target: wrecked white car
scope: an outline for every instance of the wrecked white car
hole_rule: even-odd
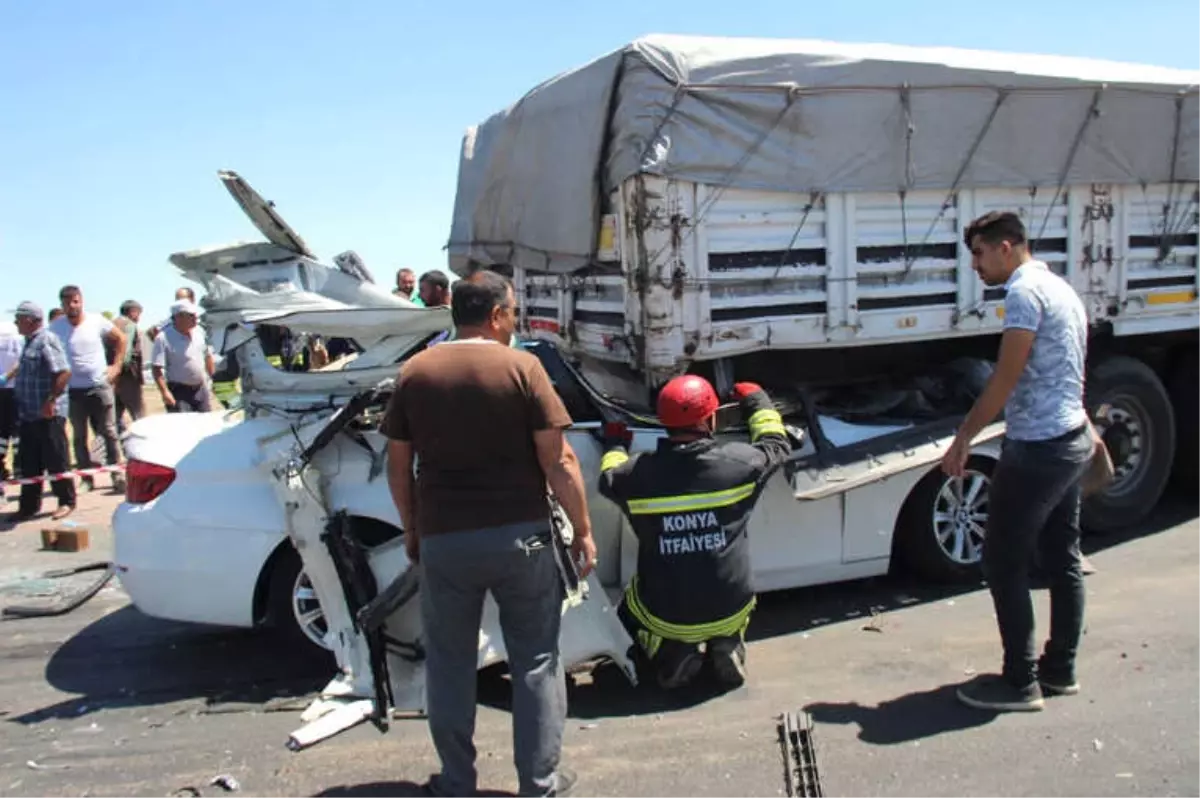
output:
[[[384,478],[385,441],[376,429],[399,365],[451,325],[447,310],[418,308],[372,284],[364,271],[324,266],[240,177],[222,176],[270,241],[172,255],[172,263],[205,288],[206,322],[215,345],[242,377],[242,400],[239,412],[154,416],[133,424],[124,443],[129,457],[127,498],[113,516],[116,569],[135,605],[149,616],[248,627],[273,618],[332,651],[338,670],[289,742],[298,749],[369,718],[384,726],[394,713],[422,713],[424,701],[418,572],[409,569],[399,520]],[[749,526],[756,589],[768,591],[883,574],[899,556],[931,580],[974,576],[987,515],[988,478],[998,453],[999,424],[985,430],[963,481],[942,476],[937,464],[969,399],[946,388],[968,382],[955,367],[938,386],[891,387],[920,401],[860,402],[863,388],[845,395],[842,417],[828,409],[838,393],[801,391],[778,399],[800,446],[771,478]],[[633,432],[633,450],[651,449],[663,432],[649,411],[621,403],[597,391],[550,342],[522,342],[544,364],[575,422],[568,434],[587,478],[600,567],[565,602],[561,652],[569,669],[608,658],[636,680],[628,655],[631,641],[615,617],[614,604],[635,570],[636,541],[619,511],[595,492],[602,446],[596,432],[608,421],[624,422]],[[263,342],[276,330],[353,340],[358,351],[318,371],[288,373],[269,364]],[[480,634],[479,665],[484,667],[506,659],[495,606],[489,601]],[[722,419],[720,435],[746,435],[732,416]]]

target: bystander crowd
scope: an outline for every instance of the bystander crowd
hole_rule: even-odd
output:
[[[143,308],[136,300],[128,300],[121,305],[120,314],[114,323],[125,336],[125,346],[117,361],[120,369],[114,384],[115,394],[115,419],[119,436],[124,430],[123,415],[128,412],[133,422],[145,416],[143,390],[145,381],[144,374],[147,359],[145,348],[146,338],[139,325]]]
[[[422,299],[418,296],[413,296],[416,289],[416,277],[415,272],[410,268],[404,267],[399,269],[396,275],[396,287],[394,291],[394,295],[418,305],[424,305]]]
[[[215,371],[214,357],[205,332],[198,322],[199,310],[194,302],[184,299],[174,303],[171,308],[172,320],[155,338],[151,358],[153,376],[167,411],[171,413],[188,412],[210,412],[212,408],[209,380]]]
[[[449,279],[446,274],[439,270],[431,270],[422,275],[419,282],[419,299],[424,306],[432,308],[441,307],[451,307],[451,301],[452,297]]]
[[[117,466],[120,462],[120,452],[115,420],[115,400],[113,385],[120,370],[118,365],[109,366],[106,356],[106,342],[117,354],[124,351],[125,337],[121,330],[101,315],[84,312],[84,296],[78,286],[68,285],[59,292],[64,315],[50,324],[50,329],[64,346],[70,367],[69,400],[69,416],[76,467],[81,469],[94,468],[89,446],[89,429],[103,440],[107,466]],[[114,471],[112,475],[113,489],[119,492],[123,490],[125,481],[122,472]],[[94,487],[94,478],[86,475],[82,480],[89,488]]]
[[[15,311],[15,323],[25,341],[19,364],[11,374],[19,421],[19,470],[26,479],[63,473],[69,470],[66,419],[68,412],[68,385],[71,375],[67,357],[60,339],[43,325],[43,309],[31,302],[22,302]],[[33,518],[40,513],[44,487],[40,482],[21,486],[18,509],[8,520],[15,523]],[[58,521],[68,516],[76,506],[76,485],[71,476],[51,481],[52,490],[59,504],[53,518]]]

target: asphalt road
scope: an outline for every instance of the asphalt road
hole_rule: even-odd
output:
[[[1194,502],[1170,504],[1141,530],[1089,542],[1098,573],[1088,578],[1089,617],[1080,666],[1083,695],[1050,700],[1043,713],[997,716],[962,707],[953,698],[954,685],[998,666],[999,647],[989,597],[979,586],[953,591],[918,589],[898,578],[766,595],[752,626],[749,687],[728,695],[667,700],[650,689],[633,690],[609,667],[573,685],[564,757],[580,774],[579,795],[783,795],[784,771],[776,724],[781,712],[806,708],[816,720],[817,761],[826,795],[1200,795],[1199,530]],[[437,766],[422,722],[398,721],[386,736],[367,725],[294,755],[283,746],[310,694],[331,676],[328,662],[282,646],[270,635],[198,628],[141,617],[115,586],[69,616],[0,623],[0,795],[168,795],[189,785],[205,796],[225,794],[211,779],[228,773],[245,793],[259,795],[406,795]],[[501,793],[515,789],[505,684],[501,673],[482,674],[477,740],[482,787]],[[38,583],[13,578],[10,559],[0,566],[0,605],[24,599]],[[24,545],[29,530],[5,533],[5,555]],[[1046,594],[1038,592],[1039,621],[1045,629]],[[71,558],[95,559],[105,544],[99,537],[91,553]]]

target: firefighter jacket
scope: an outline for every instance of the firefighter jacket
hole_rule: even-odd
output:
[[[613,445],[602,458],[599,491],[622,508],[639,541],[637,574],[624,594],[626,609],[641,626],[658,637],[690,643],[743,633],[755,604],[746,524],[772,468],[788,458],[792,447],[780,415],[764,391],[745,396],[740,405],[749,425],[751,443],[739,441],[719,442],[710,437],[686,443],[660,439],[657,450],[629,456],[623,444]]]

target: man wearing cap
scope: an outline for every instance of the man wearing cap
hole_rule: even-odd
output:
[[[114,384],[116,396],[115,413],[118,433],[124,432],[123,417],[126,409],[134,422],[145,415],[143,396],[145,354],[145,336],[138,326],[143,308],[136,300],[128,300],[120,306],[120,316],[113,322],[126,336],[126,345],[117,362],[121,369]]]
[[[161,331],[154,340],[151,361],[154,379],[168,412],[210,412],[212,408],[208,381],[215,371],[215,361],[204,330],[198,325],[199,309],[191,300],[183,299],[174,303],[171,308],[172,322]]]
[[[43,326],[43,309],[31,302],[22,302],[15,311],[15,323],[25,342],[19,364],[4,375],[13,383],[19,421],[19,469],[24,477],[63,473],[69,469],[67,440],[65,428],[68,411],[68,385],[71,373],[64,347],[56,335]],[[8,518],[12,522],[27,520],[40,513],[43,490],[42,483],[21,486],[18,512]],[[72,512],[76,503],[76,492],[73,478],[54,480],[51,485],[59,506],[53,518],[60,521]]]
[[[82,291],[76,286],[69,285],[62,288],[59,297],[65,314],[50,324],[49,329],[57,336],[66,352],[71,374],[69,386],[69,411],[76,467],[82,469],[94,467],[88,443],[88,429],[103,439],[107,466],[117,466],[121,460],[115,421],[113,384],[120,370],[118,365],[108,365],[106,346],[118,353],[125,351],[125,334],[102,315],[85,313]],[[124,475],[115,470],[112,474],[113,489],[119,492],[124,489]],[[85,476],[82,481],[90,487],[95,483],[91,476]]]
[[[153,342],[159,333],[173,325],[173,319],[169,318],[157,324],[150,326],[147,330],[148,339]],[[177,289],[174,294],[174,301],[178,302],[183,300],[187,300],[196,303],[195,291],[186,285]]]

